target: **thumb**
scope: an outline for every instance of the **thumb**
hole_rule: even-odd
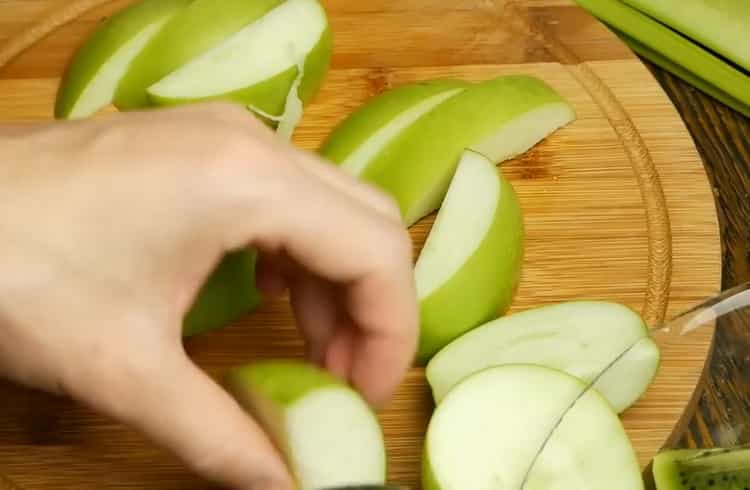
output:
[[[143,376],[137,375],[128,383],[124,393],[118,389],[117,397],[125,402],[114,415],[145,434],[158,444],[173,452],[199,475],[218,484],[237,490],[292,490],[294,485],[281,456],[263,431],[235,401],[232,397],[193,363],[184,353],[180,352],[172,361],[160,362],[159,372]]]

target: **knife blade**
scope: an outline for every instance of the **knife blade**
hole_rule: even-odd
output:
[[[750,281],[723,291],[719,294],[673,317],[662,325],[650,327],[651,333],[678,337],[687,335],[696,330],[708,327],[715,327],[714,322],[730,314],[745,315],[750,314]]]

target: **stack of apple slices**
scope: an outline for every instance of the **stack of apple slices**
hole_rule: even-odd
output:
[[[332,39],[325,11],[316,0],[143,0],[119,12],[104,23],[78,51],[69,65],[58,92],[55,114],[58,118],[80,118],[90,116],[111,103],[121,110],[213,100],[224,100],[238,102],[282,122],[299,117],[299,103],[308,101],[321,84],[330,62]]]
[[[475,489],[550,490],[643,490],[643,483],[635,454],[619,420],[604,398],[577,379],[564,373],[539,366],[514,364],[491,368],[471,376],[451,390],[436,410],[430,422],[426,438],[423,465],[423,486],[424,490]]]
[[[384,189],[394,197],[401,209],[405,224],[409,226],[439,208],[463,152],[470,149],[482,154],[493,162],[498,163],[524,153],[554,131],[572,121],[575,116],[573,109],[558,93],[538,78],[514,74],[473,84],[461,81],[439,80],[400,87],[375,97],[341,123],[322,145],[321,154],[353,174]]]

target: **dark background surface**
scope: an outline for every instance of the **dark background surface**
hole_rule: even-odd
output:
[[[750,120],[709,97],[668,73],[646,62],[678,109],[695,141],[713,188],[721,230],[723,260],[722,283],[724,290],[750,280]],[[697,447],[730,446],[750,443],[750,324],[748,312],[720,322],[717,330],[715,349],[706,386],[688,430],[678,444],[682,447]]]

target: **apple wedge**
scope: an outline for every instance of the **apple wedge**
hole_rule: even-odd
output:
[[[133,61],[153,37],[157,35],[166,23],[183,8],[189,4],[190,0],[144,0],[117,13],[103,23],[76,53],[67,68],[57,93],[55,109],[55,117],[59,119],[76,119],[88,117],[112,103],[117,87]]]
[[[634,451],[617,416],[596,390],[588,390],[580,380],[559,371],[532,365],[508,365],[485,370],[468,377],[453,389],[436,409],[428,427],[423,460],[423,488],[427,490],[472,489],[556,490],[643,490],[643,484]]]
[[[465,151],[462,156],[442,206],[415,266],[416,287],[420,304],[420,336],[418,358],[424,363],[440,349],[469,330],[494,317],[507,308],[512,299],[520,276],[523,240],[523,220],[519,201],[510,183],[490,160],[475,151]]]
[[[315,0],[286,0],[280,3],[264,1],[259,4],[279,4],[268,10],[256,8],[258,16],[249,20],[238,30],[202,52],[188,48],[195,55],[188,58],[177,55],[184,63],[176,66],[170,62],[170,70],[154,70],[159,77],[144,77],[146,97],[154,105],[172,105],[209,100],[228,100],[244,104],[265,113],[277,116],[282,115],[286,109],[288,95],[298,75],[302,76],[298,90],[299,100],[306,101],[316,92],[328,67],[331,51],[331,36],[324,8]],[[177,49],[183,50],[182,44],[193,44],[182,37],[181,44],[169,37],[172,31],[165,28],[165,34],[156,39],[144,56],[153,56],[158,60],[168,57]],[[176,18],[174,22],[180,22],[185,19]],[[201,37],[192,32],[191,37]],[[123,87],[130,82],[126,78]],[[259,2],[245,2],[252,5]],[[140,68],[134,65],[133,71]]]
[[[574,119],[574,111],[564,99],[543,81],[529,76],[507,76],[471,85],[453,94],[443,92],[444,100],[437,96],[419,108],[427,110],[415,110],[412,100],[406,97],[402,101],[404,114],[412,109],[411,117],[405,117],[396,124],[363,124],[370,110],[368,104],[340,125],[324,146],[324,154],[365,181],[372,183],[391,194],[399,205],[405,224],[409,226],[439,207],[463,151],[468,148],[480,152],[496,163],[522,154],[551,133]],[[377,112],[378,106],[374,103],[372,111]],[[346,147],[346,151],[332,150]]]
[[[537,308],[499,318],[477,328],[452,342],[431,359],[425,371],[436,403],[440,403],[450,389],[466,377],[489,367],[516,363],[541,365],[563,371],[588,383],[597,380],[595,386],[619,414],[630,406],[646,391],[656,373],[659,362],[659,348],[649,336],[646,326],[640,316],[625,306],[608,302],[574,301]]]
[[[252,250],[244,250],[227,254],[204,283],[186,316],[183,323],[183,335],[187,337],[200,334],[223,327],[256,308],[261,303],[261,296],[255,284],[255,270],[256,252]]]
[[[265,428],[287,460],[301,490],[312,490],[349,485],[384,484],[386,469],[385,449],[382,431],[375,414],[358,393],[323,370],[305,363],[288,361],[267,361],[236,368],[228,376],[228,388],[242,406]]]
[[[364,105],[352,113],[333,130],[320,148],[320,154],[327,159],[340,165],[343,169],[356,176],[360,176],[371,160],[403,131],[419,119],[448,99],[458,94],[471,85],[467,82],[454,80],[433,80],[402,86],[384,92],[372,98]]]

